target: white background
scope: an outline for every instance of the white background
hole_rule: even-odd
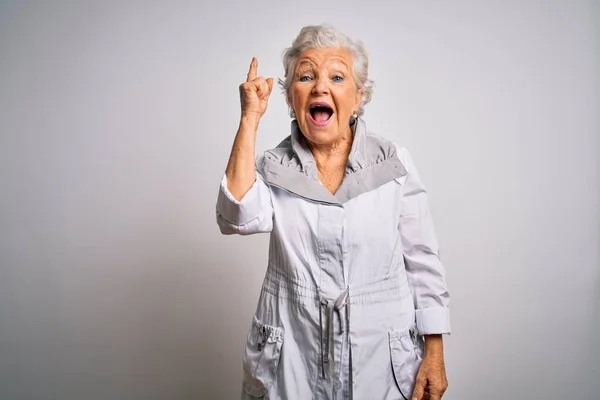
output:
[[[364,116],[370,129],[410,149],[427,187],[450,286],[453,335],[445,338],[449,389],[444,399],[599,399],[600,210],[600,9],[597,1],[457,1],[247,2],[243,1],[83,2],[0,2],[0,393],[1,399],[230,399],[239,397],[243,346],[266,266],[268,236],[221,237],[215,221],[215,199],[239,119],[238,85],[244,80],[251,57],[258,56],[261,75],[282,77],[281,55],[303,25],[328,22],[365,43],[370,55],[370,73],[377,86]],[[275,93],[260,128],[258,150],[266,150],[289,134],[289,119],[283,95]]]

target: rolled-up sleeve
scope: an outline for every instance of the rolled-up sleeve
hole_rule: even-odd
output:
[[[227,176],[224,174],[220,184],[216,206],[216,211],[217,223],[220,229],[221,233],[229,235],[234,234],[248,235],[256,233],[263,233],[272,231],[273,208],[270,189],[265,182],[261,174],[257,170],[256,175],[256,180],[252,186],[240,201],[236,200],[227,187]]]
[[[450,299],[445,277],[445,269],[439,258],[438,244],[430,212],[426,190],[419,177],[417,170],[409,153],[405,148],[398,148],[399,159],[404,164],[407,174],[403,186],[402,209],[400,220],[400,230],[402,246],[408,280],[411,289],[416,310],[416,318],[417,328],[420,334],[449,334],[451,330],[450,322],[449,303]]]

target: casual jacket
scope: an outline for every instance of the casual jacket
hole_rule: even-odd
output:
[[[256,182],[239,202],[228,191],[226,175],[222,178],[216,206],[217,221],[222,233],[247,235],[261,232],[270,233],[269,260],[256,311],[250,325],[243,362],[243,399],[395,399],[410,398],[424,351],[423,335],[450,333],[449,295],[445,281],[445,270],[439,259],[437,242],[428,205],[427,194],[408,151],[377,135],[367,132],[364,120],[358,118],[353,128],[353,142],[342,184],[334,196],[319,182],[315,161],[294,119],[291,135],[256,159]]]

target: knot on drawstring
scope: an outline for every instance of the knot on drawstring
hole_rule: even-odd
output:
[[[340,334],[346,330],[348,310],[349,289],[344,290],[333,303],[323,297],[320,298],[320,303],[326,314],[326,335],[323,334],[322,312],[319,313],[319,322],[321,330],[321,345],[322,371],[323,377],[325,377],[326,371],[326,366],[329,365],[330,376],[334,366],[334,348],[332,344],[333,340],[333,324],[334,314],[337,313],[340,329]],[[341,311],[346,307],[346,318],[343,317]]]

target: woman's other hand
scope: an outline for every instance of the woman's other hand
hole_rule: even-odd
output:
[[[443,352],[443,344],[441,335],[425,335],[425,341],[426,349],[424,358],[418,372],[414,390],[412,400],[440,400],[447,388],[448,384],[446,376],[445,366]]]
[[[255,118],[256,122],[258,122],[265,112],[267,108],[269,97],[272,91],[273,85],[273,78],[265,78],[261,76],[257,76],[258,63],[257,59],[253,56],[250,66],[246,81],[239,86],[242,118]]]

